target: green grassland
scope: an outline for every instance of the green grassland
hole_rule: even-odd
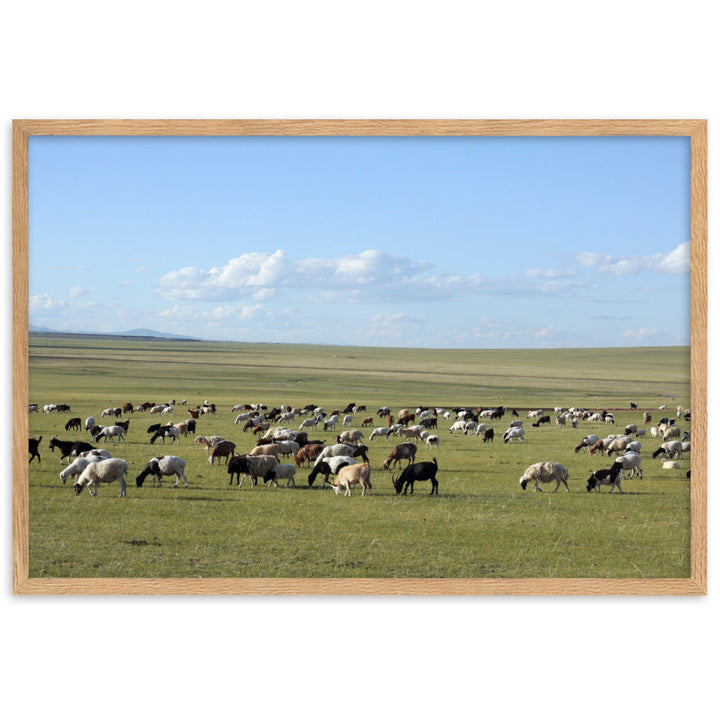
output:
[[[686,454],[680,471],[665,471],[650,456],[660,440],[642,438],[644,479],[624,479],[624,493],[586,493],[585,483],[592,470],[610,466],[610,459],[573,452],[583,435],[621,432],[627,422],[642,424],[643,409],[660,418],[659,406],[668,403],[667,415],[690,403],[689,348],[650,348],[559,350],[441,350],[136,340],[34,335],[30,339],[30,402],[71,404],[70,415],[30,415],[30,435],[42,437],[42,464],[30,464],[30,576],[35,577],[585,577],[615,578],[688,577],[690,573],[690,501]],[[525,444],[483,443],[480,437],[449,434],[447,421],[439,420],[440,448],[429,450],[421,444],[417,460],[438,458],[440,495],[431,498],[426,483],[417,484],[414,496],[396,496],[382,463],[394,443],[381,440],[370,443],[373,495],[344,497],[326,489],[307,487],[308,468],[297,470],[298,488],[230,487],[224,466],[210,466],[202,446],[184,438],[179,445],[150,445],[146,429],[158,415],[134,414],[126,445],[107,448],[130,463],[127,497],[120,499],[118,485],[100,486],[98,496],[74,495],[72,486],[59,483],[60,459],[48,449],[49,437],[87,439],[87,434],[63,430],[69,417],[99,416],[104,407],[162,401],[215,402],[219,412],[198,420],[198,434],[219,434],[237,443],[239,452],[249,452],[255,439],[234,423],[233,404],[261,401],[269,406],[319,404],[332,411],[352,402],[366,405],[370,416],[380,407],[472,406],[517,408],[524,420],[528,408],[580,407],[616,409],[616,426],[584,422],[576,429],[552,426],[534,429],[525,418]],[[187,460],[188,490],[166,480],[161,488],[135,487],[135,477],[151,456],[178,453]],[[570,468],[570,493],[522,491],[517,481],[528,464],[553,459]],[[508,426],[509,416],[489,424],[499,436]],[[171,420],[189,418],[180,404]],[[334,433],[309,433],[333,442]]]

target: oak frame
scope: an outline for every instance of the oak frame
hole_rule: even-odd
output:
[[[707,586],[707,120],[427,120],[37,120],[13,120],[13,188],[12,211],[13,237],[13,451],[13,588],[14,594],[153,595],[530,595],[705,595]],[[691,356],[691,409],[693,420],[693,469],[691,481],[691,569],[690,578],[632,579],[574,578],[470,579],[431,579],[235,578],[231,579],[66,578],[42,579],[29,577],[29,473],[27,461],[29,378],[28,337],[29,241],[28,138],[33,135],[205,136],[230,135],[505,136],[689,136],[691,141],[691,303],[690,334]]]

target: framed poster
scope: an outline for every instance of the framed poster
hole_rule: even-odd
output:
[[[14,591],[25,594],[702,594],[706,592],[707,124],[703,120],[535,121],[422,120],[108,121],[17,120],[14,124],[13,212],[14,268]],[[341,445],[346,469],[310,454]],[[86,447],[105,452],[81,459]]]

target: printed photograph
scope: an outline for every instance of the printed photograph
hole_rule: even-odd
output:
[[[31,578],[686,578],[690,577],[691,384],[690,379],[690,137],[675,136],[500,137],[496,136],[37,136],[29,137],[29,572]]]

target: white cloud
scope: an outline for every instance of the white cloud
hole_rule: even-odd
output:
[[[31,296],[29,299],[29,311],[32,313],[42,311],[59,309],[64,308],[66,305],[65,301],[52,298],[48,293],[42,293],[44,294]]]
[[[525,275],[529,278],[533,279],[537,278],[546,279],[553,279],[565,277],[574,277],[577,273],[573,270],[560,270],[548,268],[530,268],[525,271]]]
[[[306,258],[290,261],[281,249],[271,253],[247,253],[229,260],[226,265],[207,270],[196,267],[187,267],[169,272],[161,277],[157,292],[162,298],[173,302],[186,301],[216,302],[253,299],[258,302],[292,293],[296,302],[299,293],[303,301],[357,303],[367,300],[379,302],[412,302],[449,299],[487,294],[492,295],[521,294],[525,295],[566,294],[574,285],[556,278],[573,276],[574,271],[533,270],[525,277],[484,278],[478,274],[450,273],[428,263],[370,248],[359,253],[332,258]]]
[[[621,337],[629,339],[634,341],[641,342],[645,341],[648,338],[657,334],[659,330],[655,329],[646,328],[642,328],[638,330],[628,330],[622,333]]]
[[[81,287],[74,287],[69,290],[69,294],[70,298],[75,298],[83,296],[89,294],[89,290]]]
[[[596,269],[602,272],[608,272],[618,276],[638,273],[644,271],[648,271],[669,274],[682,274],[690,271],[690,243],[686,241],[670,252],[639,256],[618,256],[589,252],[581,253],[575,256],[582,267]]]

